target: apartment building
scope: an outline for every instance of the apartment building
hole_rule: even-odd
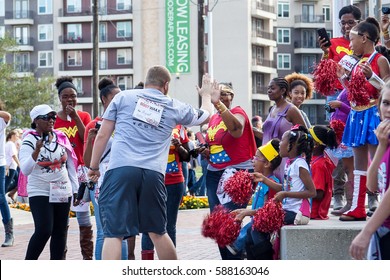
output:
[[[34,75],[38,78],[45,74],[56,76],[69,75],[74,77],[74,82],[78,90],[79,103],[83,109],[91,112],[92,104],[92,25],[93,19],[92,15],[91,0],[66,0],[62,1],[44,0],[0,0],[0,35],[7,33],[15,38],[18,51],[7,56],[6,61],[15,65],[15,71],[18,76],[29,75]],[[121,89],[128,89],[133,87],[133,33],[132,29],[133,21],[132,0],[99,0],[99,76],[112,76]]]

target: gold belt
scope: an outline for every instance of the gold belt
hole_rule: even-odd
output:
[[[368,109],[377,105],[377,100],[375,99],[371,99],[368,105],[354,106],[351,104],[351,109],[355,110],[356,111],[363,111]]]

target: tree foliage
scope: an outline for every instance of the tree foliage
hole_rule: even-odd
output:
[[[12,116],[11,127],[18,127],[23,128],[30,127],[31,121],[29,114],[30,110],[35,106],[41,104],[53,104],[55,99],[52,88],[54,78],[49,76],[41,77],[39,81],[34,77],[33,73],[30,75],[18,76],[14,71],[14,65],[5,63],[0,63],[0,99],[4,102],[6,109]],[[15,44],[13,38],[0,39],[0,58],[3,58],[7,55],[15,53]]]

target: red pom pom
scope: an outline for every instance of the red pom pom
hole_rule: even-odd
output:
[[[334,94],[336,83],[338,79],[337,74],[338,65],[334,60],[330,59],[322,59],[319,64],[317,64],[314,73],[313,71],[314,83],[314,87],[315,91],[325,96],[329,96]]]
[[[210,238],[214,239],[220,247],[224,247],[229,244],[233,243],[237,238],[239,234],[241,227],[241,223],[235,220],[235,215],[231,213],[225,208],[221,205],[219,205],[214,208],[214,210],[211,214],[207,215],[203,222],[202,227],[202,235]]]
[[[370,101],[370,97],[365,86],[367,80],[365,76],[361,70],[357,69],[350,80],[348,88],[348,99],[350,102],[355,104],[355,106],[364,106],[368,105]]]
[[[245,170],[239,170],[227,180],[224,186],[224,190],[231,198],[234,203],[241,205],[247,204],[249,201],[253,193],[253,183],[250,176],[249,172]]]
[[[334,131],[336,135],[337,144],[340,145],[341,141],[342,143],[342,138],[345,126],[345,123],[340,120],[332,120],[329,125]]]
[[[284,218],[285,214],[281,203],[272,199],[267,201],[263,207],[258,209],[253,217],[253,223],[252,228],[258,231],[267,233],[271,233],[279,230],[282,226],[284,222]]]

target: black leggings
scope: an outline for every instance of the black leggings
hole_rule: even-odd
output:
[[[68,203],[49,203],[49,196],[37,196],[28,198],[34,222],[35,230],[29,242],[25,259],[28,260],[37,260],[45,247],[46,244],[51,236],[50,247],[50,260],[59,260],[63,259],[67,239],[66,235],[67,231],[68,219],[71,198],[69,198]]]

